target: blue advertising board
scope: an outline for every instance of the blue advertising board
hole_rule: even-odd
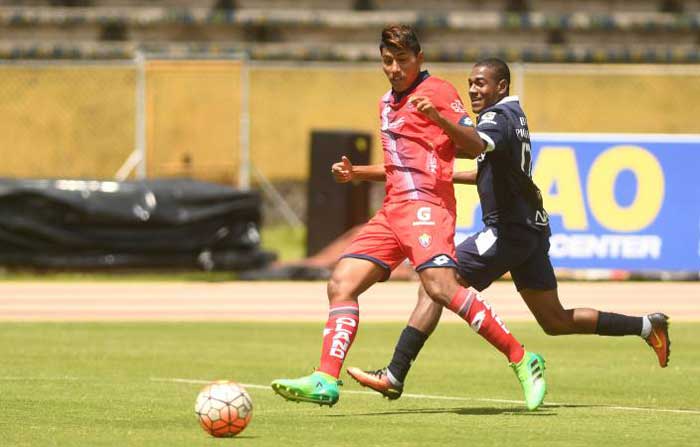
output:
[[[533,178],[542,191],[545,208],[549,214],[552,231],[550,256],[555,267],[639,270],[673,270],[700,271],[700,135],[622,134],[532,134]],[[457,242],[482,227],[478,196],[474,186],[461,185],[455,188],[458,203]],[[474,169],[474,161],[459,160],[456,170]]]

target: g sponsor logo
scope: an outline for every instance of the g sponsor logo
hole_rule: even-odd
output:
[[[417,220],[412,223],[413,226],[434,226],[435,222],[431,220],[431,207],[421,207],[417,209],[416,216]]]
[[[431,217],[431,208],[429,207],[422,207],[417,210],[417,214],[416,215],[418,220],[422,222],[425,222],[430,221]]]

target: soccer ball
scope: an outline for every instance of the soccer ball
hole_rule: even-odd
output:
[[[201,426],[206,432],[215,437],[232,437],[243,431],[251,420],[253,407],[251,398],[242,386],[234,382],[226,381],[217,381],[206,386],[199,394],[195,403],[194,409]]]

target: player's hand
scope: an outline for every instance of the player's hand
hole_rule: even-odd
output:
[[[414,105],[418,111],[426,116],[433,121],[436,122],[440,121],[441,116],[430,99],[426,96],[411,96],[409,99],[410,103]]]
[[[351,181],[353,178],[353,166],[349,159],[345,156],[342,156],[340,162],[335,162],[332,166],[331,172],[334,177],[335,181],[339,183],[345,183]]]

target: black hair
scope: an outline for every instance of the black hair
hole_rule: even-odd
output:
[[[381,36],[380,51],[385,48],[410,50],[412,52],[417,56],[421,51],[421,47],[415,30],[410,25],[395,24],[387,25],[382,31]]]
[[[507,84],[509,89],[511,81],[510,72],[509,68],[506,62],[501,59],[497,58],[487,58],[479,60],[475,63],[474,67],[484,66],[488,67],[493,70],[497,82],[500,82],[501,80],[505,80]]]

